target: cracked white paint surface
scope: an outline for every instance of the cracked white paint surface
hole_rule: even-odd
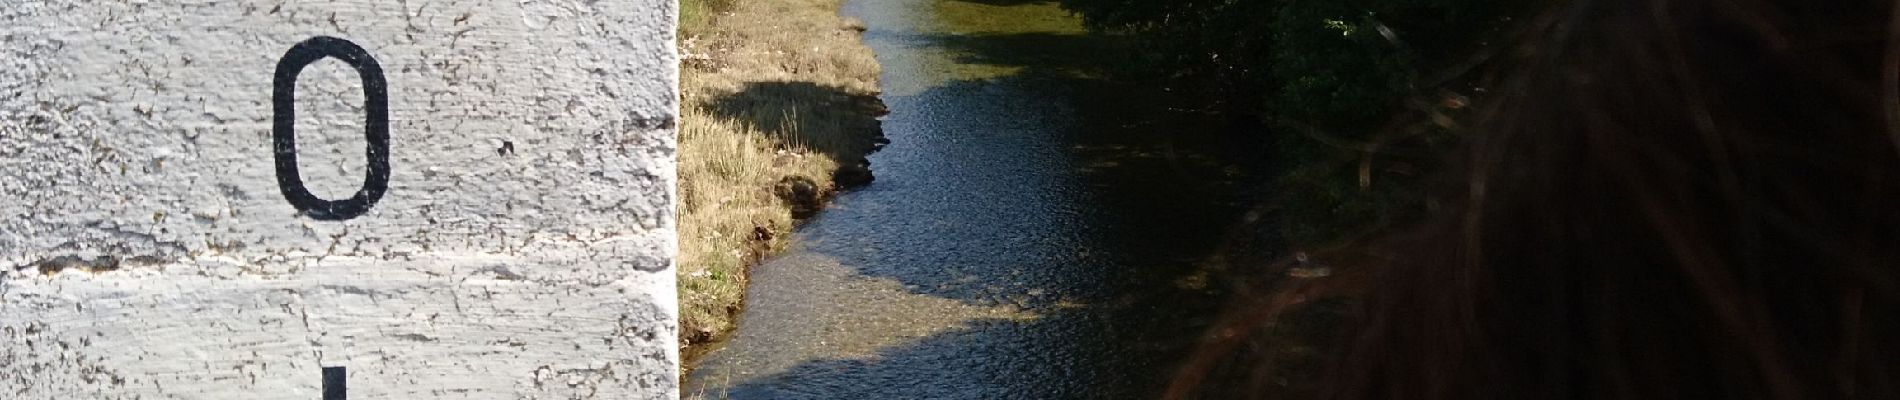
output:
[[[321,367],[346,367],[350,399],[500,398],[674,398],[677,394],[675,235],[676,4],[671,0],[376,0],[281,1],[0,0],[0,398],[145,398],[316,399],[322,394]],[[272,81],[277,62],[293,45],[315,36],[341,37],[362,47],[380,63],[387,81],[390,145],[388,190],[369,212],[344,222],[301,217],[279,192],[272,151]],[[296,88],[299,169],[312,194],[335,201],[350,196],[364,180],[363,89],[354,69],[331,58],[304,68]]]

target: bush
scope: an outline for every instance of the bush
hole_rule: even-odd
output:
[[[1227,105],[1223,112],[1248,116],[1264,122],[1277,159],[1281,168],[1276,187],[1285,233],[1296,242],[1329,241],[1413,215],[1424,203],[1419,178],[1437,167],[1439,154],[1457,143],[1457,110],[1480,82],[1470,60],[1480,60],[1513,17],[1537,2],[1458,0],[1061,0],[1065,8],[1081,14],[1093,30],[1131,35],[1145,42],[1147,69],[1185,86],[1200,87]]]

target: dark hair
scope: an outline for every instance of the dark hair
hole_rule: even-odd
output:
[[[1527,21],[1511,75],[1479,101],[1472,135],[1459,151],[1439,209],[1415,228],[1354,247],[1368,262],[1337,265],[1333,277],[1289,280],[1230,315],[1170,389],[1168,397],[1187,397],[1243,339],[1319,298],[1350,298],[1338,338],[1320,362],[1317,389],[1303,394],[1328,399],[1808,398],[1900,398],[1900,225],[1900,37],[1893,1],[1729,0],[1574,0]]]

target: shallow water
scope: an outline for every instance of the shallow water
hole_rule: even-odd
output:
[[[1221,282],[1207,277],[1223,267],[1215,253],[1229,226],[1240,220],[1249,167],[1235,161],[1257,158],[1194,113],[1176,110],[1166,92],[1101,79],[1120,59],[1114,41],[1088,36],[1077,20],[1050,2],[1019,0],[851,0],[843,12],[866,22],[865,38],[883,64],[883,99],[892,111],[883,124],[892,144],[871,158],[878,180],[845,195],[795,233],[792,250],[754,269],[747,306],[731,339],[706,355],[689,377],[687,395],[741,399],[834,399],[883,398],[1054,399],[1153,398],[1217,311]]]

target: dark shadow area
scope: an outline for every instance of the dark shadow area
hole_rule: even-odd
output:
[[[886,143],[878,119],[888,111],[875,95],[856,94],[842,88],[807,82],[751,82],[736,92],[716,96],[708,103],[711,114],[750,125],[780,142],[796,148],[809,149],[836,160],[841,167],[836,178],[841,186],[853,186],[868,182],[870,178],[866,156]]]

